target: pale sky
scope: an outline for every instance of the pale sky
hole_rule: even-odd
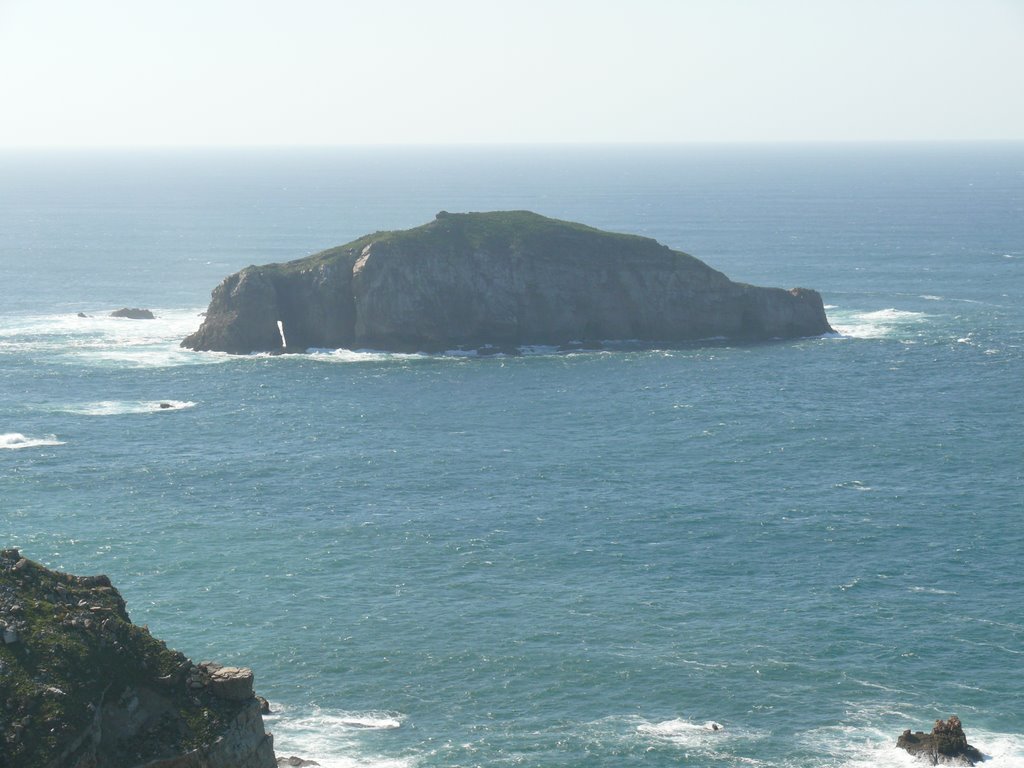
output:
[[[0,147],[302,145],[569,142],[1024,140],[1024,0],[451,0],[0,0]]]

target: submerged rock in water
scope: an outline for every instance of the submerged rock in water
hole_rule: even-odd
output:
[[[102,768],[156,764],[163,768],[276,768],[272,737],[265,732],[258,699],[252,693],[252,672],[244,669],[194,664],[130,621],[122,598],[106,576],[80,577],[54,571],[21,557],[17,550],[0,550],[0,623],[18,635],[14,643],[0,644],[0,765],[64,768]]]
[[[972,766],[984,760],[984,756],[978,749],[967,743],[960,719],[954,714],[947,721],[937,720],[930,734],[919,731],[913,733],[908,729],[898,738],[897,745],[918,758],[929,761],[933,765],[944,764]]]
[[[110,316],[113,317],[133,319],[155,319],[155,316],[151,310],[139,308],[122,308],[112,312]]]
[[[687,342],[716,338],[746,341],[815,336],[831,331],[820,296],[815,290],[764,288],[735,282],[695,258],[643,237],[605,232],[579,224],[551,219],[526,211],[453,214],[440,212],[433,222],[410,230],[370,234],[350,243],[293,262],[249,267],[227,278],[215,289],[202,327],[181,343],[186,348],[244,354],[315,348],[372,348],[397,351],[515,348],[524,345],[559,345],[627,340],[650,344]]]

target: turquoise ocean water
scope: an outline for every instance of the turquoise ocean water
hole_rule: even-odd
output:
[[[1024,418],[1024,145],[917,146],[401,149],[0,155],[0,542],[52,567],[79,573],[108,573],[127,599],[132,618],[192,658],[250,665],[276,712],[268,720],[280,755],[299,754],[329,767],[412,768],[487,766],[899,766],[912,761],[893,747],[898,732],[956,712],[992,767],[1024,766]],[[789,342],[567,354],[541,349],[517,357],[429,356],[324,350],[308,356],[231,357],[178,350],[220,279],[245,265],[293,259],[373,231],[425,224],[436,212],[514,208],[654,237],[746,282],[821,290],[837,335]],[[149,306],[159,319],[136,322],[105,317],[118,306]]]

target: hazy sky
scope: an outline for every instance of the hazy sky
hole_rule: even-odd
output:
[[[945,139],[1024,139],[1024,0],[398,0],[0,0],[0,146],[345,144],[360,143],[793,141]]]

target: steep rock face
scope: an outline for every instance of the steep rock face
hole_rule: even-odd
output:
[[[351,243],[295,262],[244,269],[216,287],[203,327],[182,342],[186,348],[242,353],[257,351],[302,351],[309,347],[365,347],[389,350],[436,350],[487,345],[562,344],[574,341],[633,340],[672,343],[719,337],[744,341],[811,336],[831,332],[819,293],[806,289],[782,290],[735,283],[699,260],[646,238],[606,232],[521,211],[438,215],[434,221],[412,230],[371,234]]]
[[[2,550],[0,558],[0,766],[38,766],[46,768],[269,768],[276,766],[271,736],[264,731],[259,702],[253,693],[251,671],[206,663],[195,665],[130,621],[122,598],[106,576],[80,577],[51,571],[20,556],[17,550]]]

